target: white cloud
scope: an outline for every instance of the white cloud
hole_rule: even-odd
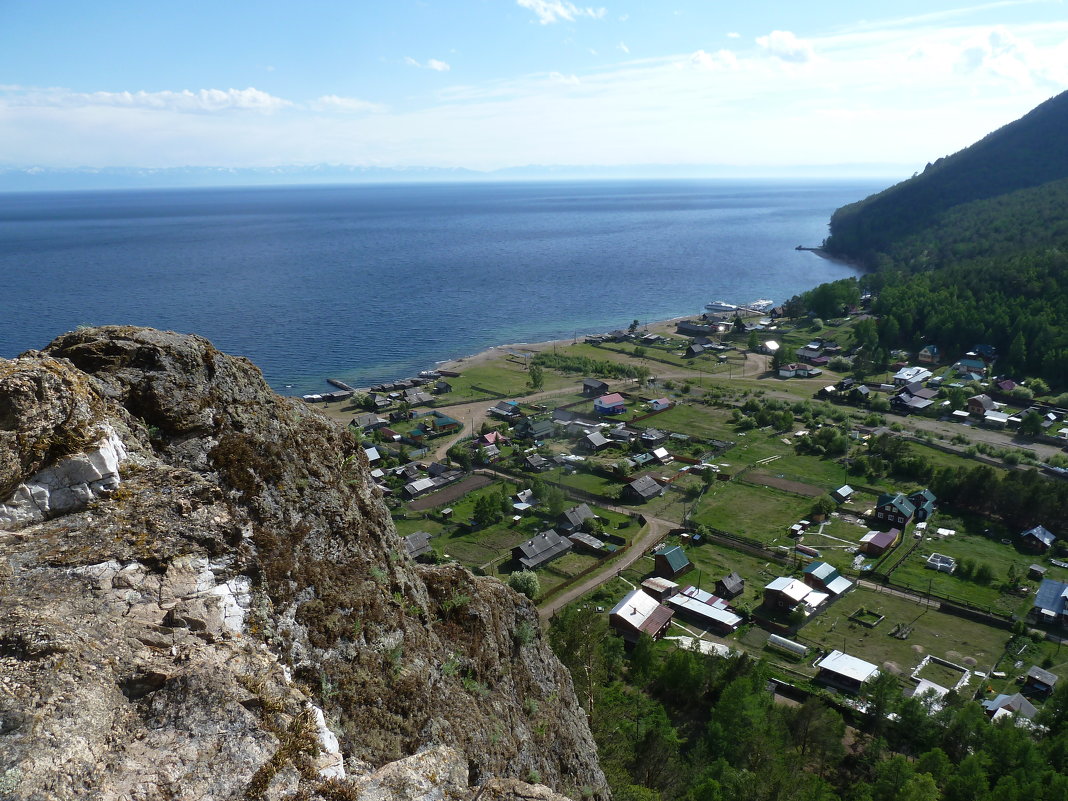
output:
[[[996,27],[974,38],[960,51],[956,66],[962,73],[971,75],[982,73],[1018,85],[1027,87],[1038,84],[1054,86],[1062,85],[1067,78],[1063,63],[1045,59],[1035,45],[1014,35],[1004,27]]]
[[[711,70],[720,69],[726,69],[730,70],[737,69],[739,63],[736,56],[733,52],[726,50],[720,50],[714,53],[710,53],[702,49],[697,51],[691,55],[689,60],[692,65],[702,68]]]
[[[561,20],[574,21],[578,18],[583,17],[595,19],[603,19],[607,13],[606,8],[595,8],[589,7],[581,8],[566,0],[516,0],[519,6],[535,12],[541,25],[551,24]]]
[[[729,32],[726,34],[728,38],[735,39],[741,38],[741,34],[737,32]]]
[[[769,35],[756,38],[757,44],[768,52],[768,54],[781,60],[793,63],[804,63],[813,60],[814,52],[811,44],[804,40],[800,39],[790,31],[773,30]]]
[[[571,85],[580,85],[580,80],[575,74],[567,75],[557,72],[553,72],[548,76],[552,82],[557,83]]]
[[[630,50],[628,46],[621,40],[617,46],[623,53],[629,54]]]
[[[445,73],[451,69],[449,64],[441,60],[430,58],[424,64],[413,58],[406,56],[403,61],[408,65],[418,68],[423,68]]]
[[[356,98],[341,97],[336,95],[324,95],[311,102],[308,107],[315,111],[357,113],[381,113],[386,110],[385,106]]]
[[[249,110],[265,112],[277,111],[295,105],[291,102],[254,88],[250,87],[243,90],[229,89],[225,90],[213,89],[150,92],[138,91],[80,93],[57,89],[30,91],[12,98],[13,105],[55,106],[60,107],[101,106],[186,112],[215,112],[227,110]]]

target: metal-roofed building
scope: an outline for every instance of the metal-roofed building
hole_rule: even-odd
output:
[[[833,651],[817,663],[820,672],[817,678],[829,684],[854,693],[858,693],[866,682],[878,675],[879,671],[875,665],[837,650]]]
[[[638,588],[629,593],[610,611],[609,618],[610,625],[629,643],[635,643],[643,632],[655,639],[662,637],[668,627],[673,616],[673,611],[662,605],[655,599]]]
[[[558,534],[555,530],[550,529],[539,534],[527,541],[513,548],[513,556],[524,568],[533,569],[544,565],[570,551],[572,547],[572,542]]]

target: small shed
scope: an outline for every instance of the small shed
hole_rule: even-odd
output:
[[[1057,675],[1041,668],[1037,666],[1032,666],[1027,673],[1023,689],[1024,693],[1042,698],[1046,698],[1051,694],[1059,679]]]
[[[745,582],[736,571],[731,573],[717,581],[715,587],[717,595],[727,599],[731,599],[741,594],[744,590]]]
[[[692,565],[682,548],[678,546],[671,546],[654,554],[654,574],[660,577],[672,579],[692,569]]]
[[[852,487],[848,485],[844,485],[836,489],[832,494],[832,498],[839,504],[848,502],[855,492]]]

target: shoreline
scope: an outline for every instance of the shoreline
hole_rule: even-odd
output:
[[[580,334],[576,336],[538,342],[528,342],[506,343],[490,346],[482,350],[465,356],[434,362],[430,369],[451,371],[461,373],[465,369],[479,366],[491,361],[509,350],[524,351],[533,354],[547,350],[555,346],[568,346],[594,334]],[[676,323],[696,318],[700,314],[687,314],[661,320],[653,321],[641,326],[637,330],[649,333],[674,333]],[[372,389],[368,386],[355,387],[356,393],[370,393]],[[289,397],[303,398],[302,394]],[[399,381],[412,376],[392,380]]]

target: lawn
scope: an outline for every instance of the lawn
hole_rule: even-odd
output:
[[[656,428],[663,431],[683,433],[699,439],[716,439],[732,441],[738,439],[734,428],[729,422],[730,410],[719,408],[694,405],[679,401],[673,408],[640,422],[643,426]]]
[[[528,375],[526,367],[502,357],[486,363],[464,369],[461,365],[461,376],[447,379],[453,389],[450,393],[438,396],[438,405],[453,404],[482,399],[493,401],[496,396],[492,393],[499,393],[509,397],[520,398],[535,392],[528,385]],[[543,387],[540,391],[564,389],[574,385],[574,377],[560,375],[547,370],[543,374]],[[491,390],[491,392],[482,392],[479,388]]]
[[[705,525],[734,534],[758,540],[765,544],[791,544],[786,532],[790,525],[807,516],[812,507],[812,499],[773,489],[734,482],[717,482],[704,496],[693,519],[695,523]]]
[[[906,674],[918,665],[924,655],[930,654],[968,667],[971,659],[977,666],[988,666],[1001,655],[1009,636],[1008,632],[946,614],[902,598],[863,588],[857,588],[814,618],[795,638],[811,646],[817,646],[827,650],[837,649],[881,666],[890,661]],[[886,618],[875,628],[868,628],[850,620],[848,616],[861,606]],[[911,626],[912,630],[907,639],[902,640],[888,634],[896,625]]]
[[[929,590],[940,596],[969,603],[996,613],[1014,613],[1028,610],[1030,599],[1004,591],[1010,564],[1014,564],[1021,575],[1026,575],[1028,565],[1042,559],[1017,550],[1013,543],[1003,543],[1002,539],[1013,539],[1008,532],[991,522],[980,519],[963,519],[937,513],[928,528],[930,535],[925,537],[916,550],[892,575],[892,583],[925,591]],[[987,564],[994,576],[988,584],[982,584],[961,575],[959,565],[966,558],[978,565]],[[958,559],[958,572],[949,574],[925,568],[926,558],[933,552]],[[936,536],[935,531],[939,528],[953,529],[957,534],[943,538]],[[1050,577],[1064,578],[1068,571],[1050,566]],[[1028,582],[1033,588],[1038,582]]]

